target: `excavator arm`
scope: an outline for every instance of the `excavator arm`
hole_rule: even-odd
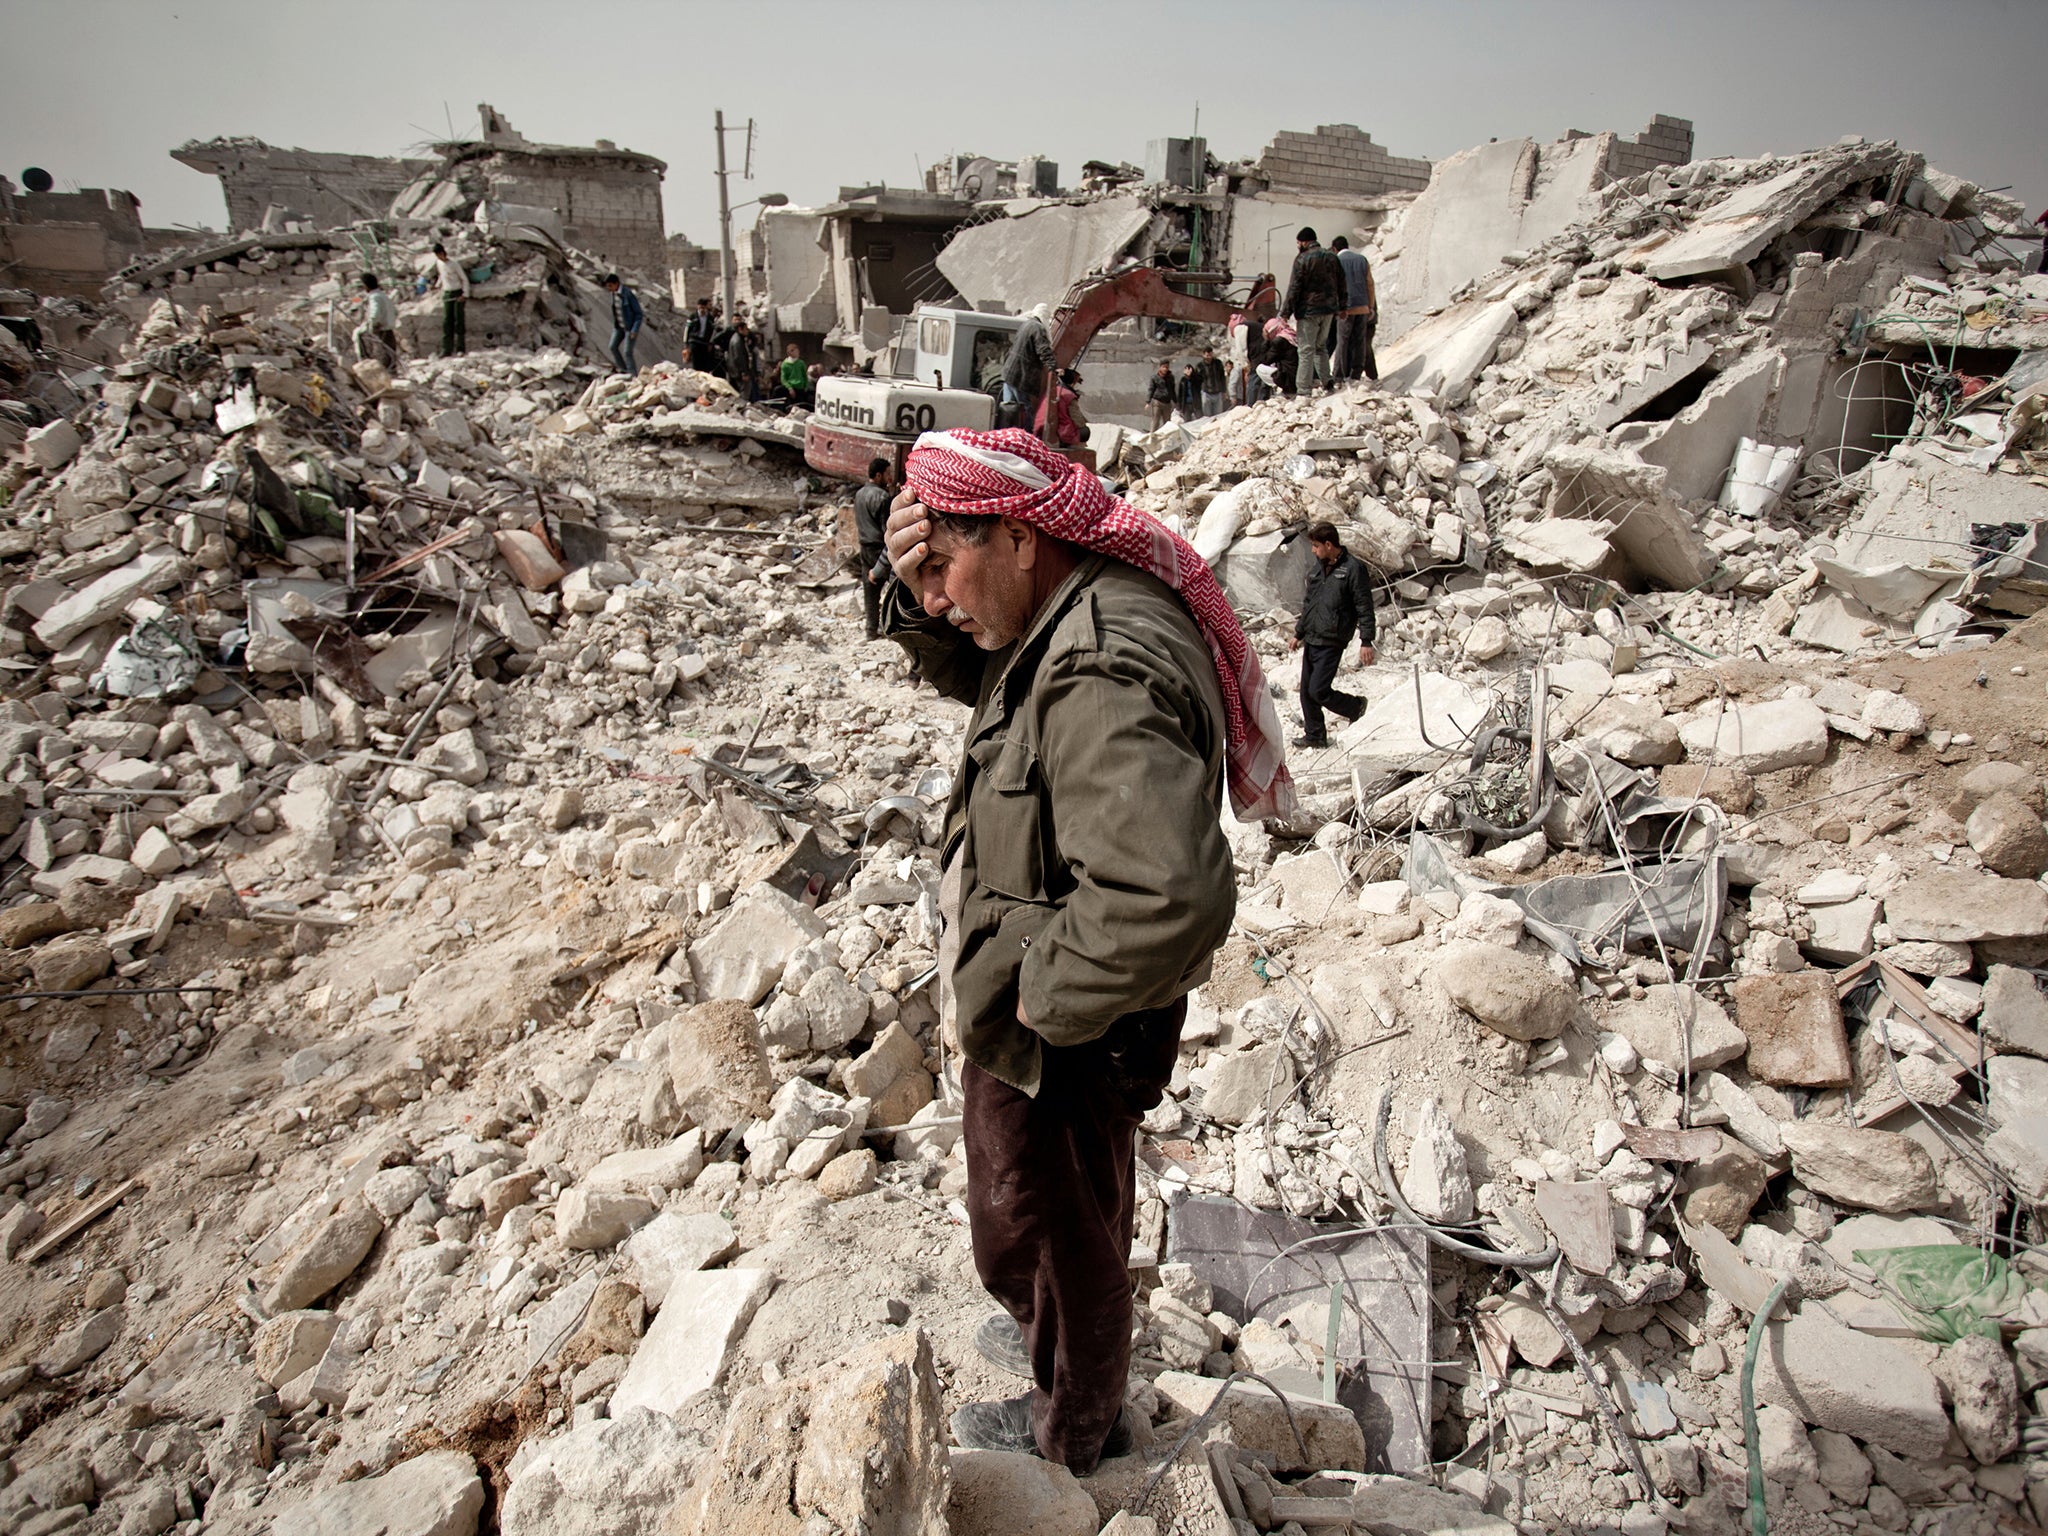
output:
[[[1049,334],[1057,368],[1071,367],[1102,328],[1121,318],[1140,316],[1197,323],[1225,324],[1235,309],[1229,302],[1187,294],[1169,285],[1165,269],[1139,265],[1107,276],[1085,280],[1069,291],[1054,314]]]

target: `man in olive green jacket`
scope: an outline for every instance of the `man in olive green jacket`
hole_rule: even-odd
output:
[[[1038,1453],[1086,1476],[1101,1457],[1129,1450],[1129,1426],[1119,1420],[1127,1385],[1132,1309],[1126,1266],[1135,1204],[1134,1136],[1140,1117],[1159,1102],[1177,1057],[1186,993],[1205,978],[1235,910],[1232,857],[1219,820],[1227,732],[1215,661],[1190,613],[1158,576],[1053,537],[1019,518],[936,513],[917,503],[915,460],[911,488],[897,498],[886,536],[893,571],[883,624],[940,692],[972,707],[963,758],[946,816],[946,855],[960,866],[959,951],[952,977],[961,1054],[969,1209],[978,1274],[1017,1324],[1007,1347],[1035,1390],[1008,1402],[968,1404],[952,1420],[960,1445]],[[1004,1330],[984,1327],[984,1350],[1000,1357]]]

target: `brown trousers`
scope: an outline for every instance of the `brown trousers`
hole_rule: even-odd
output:
[[[1176,1061],[1186,1004],[1183,998],[1166,1007],[1123,1016],[1101,1038],[1078,1047],[1044,1048],[1040,1091],[1029,1097],[967,1062],[962,1071],[970,1224],[976,1267],[983,1284],[1018,1323],[1033,1371],[1033,1427],[1040,1454],[1082,1476],[1092,1471],[1125,1399],[1133,1309],[1127,1266],[1136,1203],[1135,1134],[1141,1116],[1160,1102]]]

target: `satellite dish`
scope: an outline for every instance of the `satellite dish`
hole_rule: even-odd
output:
[[[22,182],[27,191],[38,193],[45,193],[51,191],[54,185],[54,180],[50,173],[39,167],[32,166],[25,169],[22,174]]]

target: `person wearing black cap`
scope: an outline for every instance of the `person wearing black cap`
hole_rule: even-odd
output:
[[[1282,316],[1295,321],[1297,350],[1296,395],[1307,397],[1319,381],[1334,388],[1329,351],[1337,315],[1347,306],[1347,277],[1335,253],[1320,246],[1315,229],[1304,226],[1297,233],[1297,258],[1292,270]]]

